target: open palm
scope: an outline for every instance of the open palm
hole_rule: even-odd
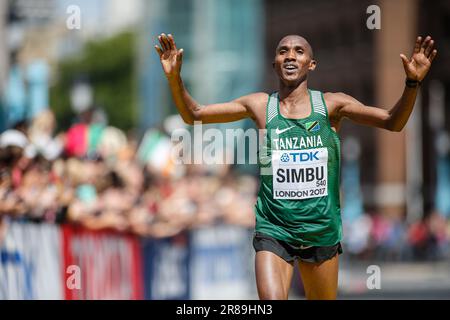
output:
[[[403,63],[406,75],[408,79],[413,80],[422,81],[428,72],[430,68],[433,61],[437,54],[437,50],[433,50],[434,42],[430,36],[428,36],[424,39],[419,36],[416,41],[413,53],[411,58],[409,59],[403,54],[400,55]]]
[[[172,77],[179,76],[181,71],[183,53],[183,49],[177,50],[174,39],[171,34],[167,35],[166,36],[163,32],[158,38],[161,47],[156,45],[155,48],[159,55],[162,66],[165,73],[167,77]]]

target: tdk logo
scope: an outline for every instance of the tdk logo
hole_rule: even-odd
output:
[[[287,153],[285,153],[281,156],[280,160],[283,162],[289,162],[290,158],[289,159],[289,154]]]
[[[313,152],[301,152],[293,153],[287,154],[289,153],[285,153],[281,156],[280,160],[285,163],[290,161],[295,162],[305,162],[309,161],[320,160],[318,156],[319,152],[320,151],[315,151]]]

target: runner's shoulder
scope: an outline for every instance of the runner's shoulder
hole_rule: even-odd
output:
[[[342,92],[324,92],[323,95],[328,111],[329,115],[331,116],[336,113],[339,109],[340,108],[346,104],[355,100],[353,97]]]
[[[238,100],[243,102],[247,105],[255,106],[259,106],[262,104],[267,103],[269,98],[269,94],[264,92],[255,92],[257,93],[252,93],[241,97],[236,100]]]
[[[256,92],[258,93],[254,93],[247,95],[243,96],[237,99],[239,102],[246,106],[247,109],[253,112],[257,112],[260,110],[265,110],[265,108],[268,102],[269,96],[269,94],[264,92]]]
[[[349,99],[352,99],[352,97],[342,92],[324,92],[323,95],[326,102],[337,103],[339,103]]]

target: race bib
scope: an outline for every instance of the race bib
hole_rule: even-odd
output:
[[[317,149],[299,150],[272,150],[272,157],[273,181],[273,190],[275,199],[297,200],[328,196],[327,179],[327,172],[328,152],[327,148],[315,148]]]

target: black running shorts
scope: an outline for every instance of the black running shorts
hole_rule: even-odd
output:
[[[336,256],[336,254],[343,254],[341,243],[328,247],[318,246],[307,247],[299,246],[297,247],[280,240],[275,239],[259,232],[255,232],[253,240],[253,246],[256,252],[261,251],[268,251],[273,253],[290,263],[298,259],[305,262],[318,263],[328,260]]]

